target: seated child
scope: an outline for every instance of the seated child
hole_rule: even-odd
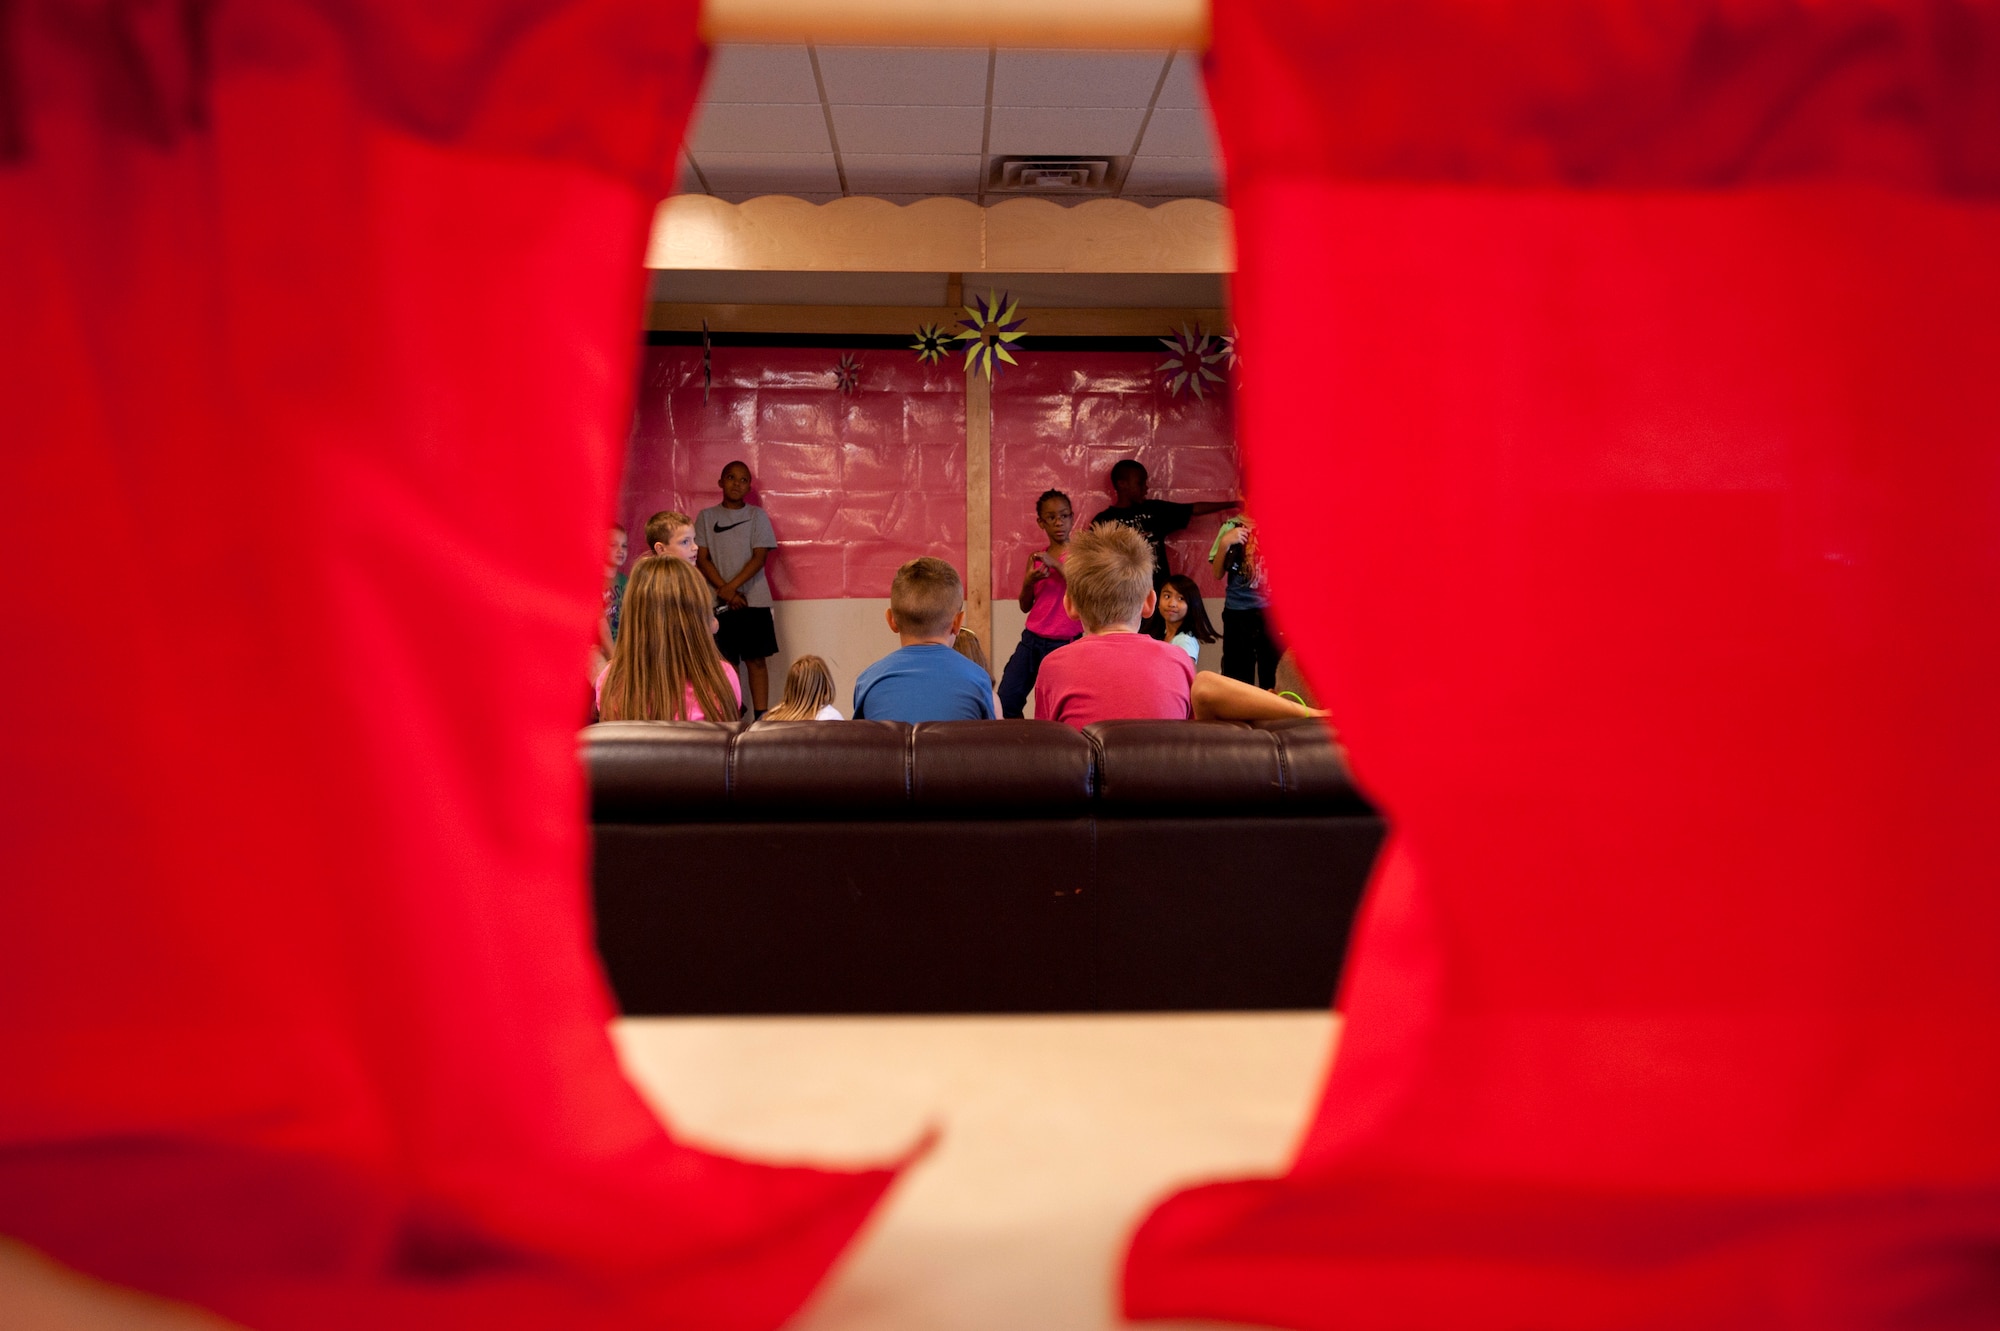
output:
[[[1063,606],[1065,582],[1062,566],[1066,560],[1074,513],[1068,496],[1059,490],[1047,490],[1037,501],[1036,522],[1048,539],[1047,549],[1029,555],[1018,602],[1028,617],[1021,637],[1004,670],[997,690],[1004,717],[1021,718],[1042,662],[1054,650],[1081,637],[1083,627]]]
[[[595,680],[599,720],[735,720],[740,710],[740,689],[735,673],[724,665],[713,641],[714,619],[710,591],[693,566],[676,557],[646,556],[635,565],[627,587],[620,632],[609,663]]]
[[[1034,694],[1038,718],[1060,721],[1080,729],[1097,721],[1128,718],[1257,720],[1324,714],[1214,673],[1196,673],[1193,661],[1181,648],[1140,633],[1139,626],[1156,608],[1151,550],[1141,534],[1119,524],[1093,528],[1071,540],[1067,567],[1066,607],[1084,624],[1085,636],[1044,659]]]
[[[1179,647],[1198,663],[1201,644],[1215,642],[1218,636],[1214,630],[1197,584],[1188,575],[1174,574],[1163,580],[1158,592],[1158,619],[1161,639]]]
[[[957,573],[945,560],[925,556],[904,564],[894,576],[886,619],[891,630],[897,633],[903,646],[864,670],[855,683],[854,719],[925,721],[992,718],[998,715],[997,702],[988,673],[953,648],[963,617],[963,585]]]
[[[956,651],[990,674],[990,666],[979,636],[971,629],[961,628],[954,637],[953,646]]]
[[[781,701],[766,712],[761,721],[820,720],[843,720],[842,713],[833,705],[834,685],[830,670],[824,660],[816,655],[806,654],[794,660],[788,671]]]

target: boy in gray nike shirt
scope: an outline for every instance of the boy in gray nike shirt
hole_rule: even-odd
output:
[[[739,460],[726,465],[719,479],[723,503],[703,509],[696,517],[697,568],[717,594],[717,645],[727,662],[746,662],[753,717],[760,717],[768,707],[768,657],[778,651],[764,566],[769,552],[778,546],[766,511],[745,501],[753,481],[748,466]]]

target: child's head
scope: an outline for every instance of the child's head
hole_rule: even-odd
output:
[[[629,552],[628,538],[626,528],[621,524],[615,524],[610,527],[606,563],[609,568],[618,568],[623,566],[627,559]]]
[[[1111,486],[1120,503],[1126,505],[1137,503],[1146,498],[1148,487],[1148,471],[1137,459],[1123,459],[1113,465],[1110,474]]]
[[[1190,576],[1175,573],[1164,580],[1158,592],[1158,612],[1167,625],[1169,638],[1179,632],[1189,633],[1200,643],[1214,642],[1218,638],[1208,614],[1198,586]]]
[[[1152,551],[1143,537],[1128,526],[1109,523],[1086,530],[1071,540],[1065,574],[1067,582],[1065,604],[1091,634],[1114,629],[1133,629],[1152,612],[1154,604]]]
[[[978,635],[970,629],[960,628],[955,635],[953,641],[954,650],[967,658],[982,669],[990,672],[989,660]]]
[[[667,555],[681,559],[690,564],[696,563],[697,553],[693,520],[686,514],[676,511],[661,511],[653,514],[647,521],[645,530],[648,552],[654,555]]]
[[[906,642],[950,642],[959,625],[964,599],[962,582],[954,568],[946,561],[933,557],[921,557],[903,564],[894,576],[887,615],[889,626]]]
[[[745,499],[752,485],[752,476],[748,465],[738,459],[727,464],[720,474],[719,485],[726,503],[739,504]]]
[[[813,720],[823,708],[832,704],[834,691],[833,679],[825,661],[816,655],[808,654],[795,658],[787,674],[781,702],[764,714],[765,721]]]
[[[633,567],[623,603],[620,631],[601,693],[600,714],[604,720],[683,720],[690,690],[707,718],[732,720],[737,708],[713,640],[712,595],[702,577],[686,561],[666,556],[646,556]]]
[[[1073,523],[1073,509],[1069,495],[1059,490],[1051,489],[1044,492],[1036,502],[1036,523],[1052,542],[1062,543],[1068,540]]]

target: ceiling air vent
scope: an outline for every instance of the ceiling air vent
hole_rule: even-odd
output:
[[[1040,155],[1036,156],[1002,156],[992,160],[987,191],[1027,194],[1107,194],[1121,174],[1125,159],[1120,157]]]

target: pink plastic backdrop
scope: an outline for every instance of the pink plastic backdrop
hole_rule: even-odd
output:
[[[925,366],[906,350],[862,350],[851,353],[861,365],[859,390],[844,396],[837,387],[837,349],[714,348],[710,397],[703,403],[701,350],[693,347],[650,347],[643,353],[641,383],[619,512],[632,534],[633,556],[642,554],[644,519],[661,508],[695,512],[720,501],[716,478],[732,458],[748,463],[756,482],[750,500],[768,510],[780,545],[768,566],[772,595],[778,599],[885,597],[897,566],[920,555],[940,556],[962,570],[965,556],[964,385],[962,372],[954,365]]]
[[[1017,596],[1027,555],[1046,544],[1034,521],[1035,498],[1049,487],[1070,494],[1079,527],[1112,501],[1108,471],[1119,458],[1136,457],[1148,468],[1152,497],[1187,502],[1235,497],[1241,489],[1228,384],[1215,385],[1204,399],[1168,394],[1156,369],[1167,353],[1026,352],[1018,369],[1007,369],[994,385],[992,453],[993,595],[1003,601]],[[1208,515],[1167,543],[1172,570],[1191,574],[1209,595],[1222,590],[1206,569],[1206,555],[1221,517]]]

